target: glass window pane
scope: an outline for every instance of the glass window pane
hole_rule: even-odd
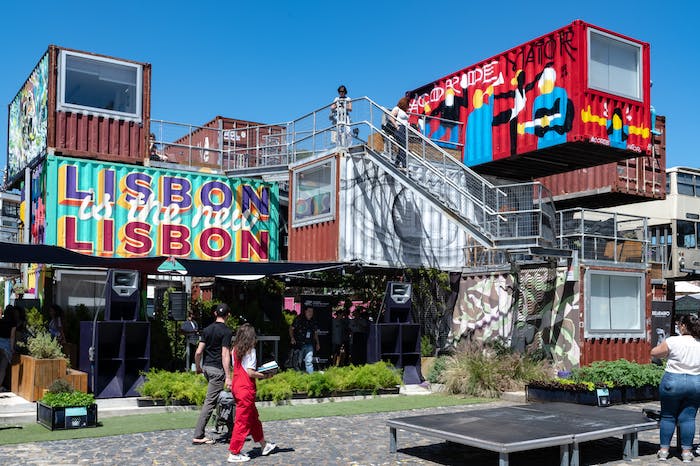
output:
[[[638,45],[626,42],[591,30],[589,44],[590,50],[589,54],[590,58],[588,66],[589,70],[588,77],[590,87],[598,89],[615,94],[640,99],[641,95],[640,83],[641,69],[640,62],[641,50]]]
[[[65,58],[64,91],[64,103],[99,109],[137,115],[138,109],[138,67],[67,54]]]
[[[677,223],[677,246],[679,247],[692,248],[696,247],[696,239],[695,224],[694,222],[678,220]]]
[[[611,327],[616,330],[641,330],[641,325],[640,298],[639,296],[641,283],[639,277],[633,276],[619,276],[609,275],[610,284]]]
[[[590,278],[591,280],[590,293],[589,328],[592,330],[611,330],[610,317],[610,284],[608,275],[595,274],[591,274]]]
[[[691,174],[683,173],[677,173],[677,182],[678,194],[692,196],[694,195],[694,186],[693,177]]]
[[[326,217],[332,213],[333,201],[333,171],[332,162],[330,161],[323,164],[296,173],[294,191],[295,201],[294,219],[297,221],[304,221],[312,219],[315,217]]]

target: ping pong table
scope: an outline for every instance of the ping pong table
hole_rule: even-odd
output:
[[[648,419],[641,411],[637,412],[615,408],[587,406],[567,403],[537,403],[524,405],[442,414],[423,415],[390,419],[386,422],[390,430],[390,452],[397,453],[397,430],[410,431],[456,443],[493,451],[499,453],[499,466],[509,466],[509,453],[556,446],[560,446],[560,466],[579,466],[579,445],[584,442],[615,436],[622,435],[624,448],[622,453],[624,460],[636,458],[638,454],[638,432],[658,428],[657,421]]]

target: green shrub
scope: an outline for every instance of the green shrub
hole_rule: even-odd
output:
[[[31,356],[38,359],[53,359],[66,358],[58,341],[54,338],[45,330],[40,330],[33,337],[29,337],[27,341],[27,345],[30,357]]]
[[[291,398],[293,393],[306,393],[310,396],[317,397],[329,395],[335,392],[349,390],[371,390],[375,393],[379,388],[390,388],[401,384],[401,372],[385,362],[379,362],[374,364],[358,366],[333,367],[322,373],[316,372],[309,374],[292,370],[288,370],[281,372],[269,379],[259,380],[257,384],[257,399],[279,401]]]
[[[424,334],[421,338],[421,356],[426,357],[431,357],[435,355],[435,347],[431,341],[430,337]]]
[[[436,358],[436,359],[428,374],[427,378],[430,383],[444,383],[443,374],[447,366],[449,360],[449,356],[440,356]]]
[[[454,356],[449,357],[442,375],[447,390],[452,393],[488,397],[499,397],[502,392],[524,388],[529,381],[544,378],[551,370],[548,363],[531,358],[528,354],[520,354],[513,352],[502,345],[496,345],[472,343],[467,345]]]
[[[649,385],[654,386],[658,386],[663,375],[664,368],[653,364],[641,364],[623,359],[615,361],[598,361],[594,362],[589,365],[573,369],[571,375],[571,379],[578,383],[587,382],[591,382],[595,384],[604,384],[619,387],[630,387],[637,388]]]
[[[52,393],[50,392],[46,393],[40,401],[47,406],[56,407],[86,407],[91,405],[95,402],[94,395],[76,391],[69,392]]]
[[[73,387],[69,382],[64,379],[56,379],[48,388],[48,393],[69,393],[74,391]]]
[[[136,389],[140,395],[157,399],[162,399],[169,403],[176,401],[197,405],[201,405],[206,397],[207,383],[203,375],[190,372],[171,372],[160,369],[152,369],[143,375],[147,378],[142,385]]]

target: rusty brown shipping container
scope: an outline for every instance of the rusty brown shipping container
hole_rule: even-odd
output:
[[[648,363],[652,360],[650,355],[651,347],[651,305],[653,294],[650,274],[646,272],[643,282],[644,304],[644,317],[643,324],[645,332],[645,337],[635,338],[590,338],[585,335],[585,325],[579,329],[579,339],[581,343],[581,365],[587,365],[595,361],[614,361],[622,358],[640,363]],[[586,290],[585,277],[587,269],[598,270],[624,272],[630,270],[611,267],[581,267],[580,271],[581,283],[581,290]],[[587,301],[586,296],[581,296],[579,313],[581,321],[585,323],[584,317],[587,313],[586,305]]]
[[[601,165],[535,179],[549,189],[558,209],[579,207],[592,208],[602,208],[624,204],[666,198],[666,134],[665,117],[657,115],[655,129],[658,134],[654,134],[654,150],[652,154]]]
[[[79,51],[51,45],[8,107],[8,152],[9,184],[14,185],[21,179],[24,168],[34,166],[48,154],[53,154],[117,162],[142,164],[148,153],[147,140],[149,132],[151,104],[151,68],[150,64]]]

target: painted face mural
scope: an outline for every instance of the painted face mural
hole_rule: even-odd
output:
[[[9,106],[8,159],[9,181],[14,180],[28,164],[37,158],[44,155],[46,148],[47,129],[48,67],[49,57],[47,53],[41,60],[21,89]]]

